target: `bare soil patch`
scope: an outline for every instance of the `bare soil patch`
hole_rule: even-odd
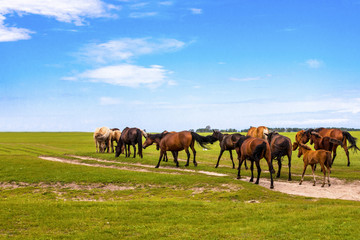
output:
[[[273,191],[277,191],[288,194],[318,198],[323,198],[338,199],[360,201],[360,181],[355,181],[349,182],[330,177],[331,186],[321,187],[322,179],[317,179],[317,185],[312,187],[313,181],[311,180],[304,181],[302,185],[295,181],[287,182],[289,181],[275,180],[274,183],[274,187]],[[110,161],[94,158],[72,155],[69,157],[77,158],[83,160],[91,160],[99,162],[121,164],[127,166],[109,166],[101,164],[93,164],[80,162],[75,160],[71,160],[63,158],[43,156],[38,157],[45,160],[46,160],[93,167],[114,168],[122,170],[145,172],[156,172],[142,168],[154,168],[154,166],[150,165],[135,163],[127,163],[114,161]],[[173,170],[177,172],[164,172],[156,171],[157,173],[166,174],[182,174],[178,172],[198,173],[216,177],[229,176],[225,174],[207,171],[199,171],[187,169],[182,169],[170,167],[163,167],[161,168]],[[270,180],[265,178],[261,178],[259,185],[266,188],[270,189]],[[203,192],[203,189],[194,189],[195,194]],[[241,181],[249,181],[250,177],[242,177]],[[138,168],[133,168],[130,166],[135,166]]]

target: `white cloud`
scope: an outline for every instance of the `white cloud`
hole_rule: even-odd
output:
[[[323,62],[319,60],[315,59],[309,59],[305,61],[305,63],[309,68],[313,68],[315,69],[320,68],[323,64]]]
[[[14,41],[24,39],[29,39],[32,31],[26,29],[14,27],[8,27],[4,22],[7,15],[11,16],[15,13],[20,16],[28,14],[42,15],[47,17],[54,18],[58,21],[62,22],[73,23],[78,26],[85,24],[85,18],[114,17],[110,13],[111,10],[120,8],[111,4],[107,4],[99,0],[40,0],[0,0],[0,41]]]
[[[192,8],[188,9],[190,10],[192,14],[197,15],[199,15],[203,13],[203,10],[198,8]]]
[[[130,13],[129,17],[132,18],[143,18],[156,16],[159,13],[155,12],[132,12],[134,13]]]
[[[262,79],[259,77],[255,77],[239,78],[231,77],[230,80],[233,81],[243,82],[252,81],[256,81]]]
[[[174,39],[163,39],[141,38],[123,38],[121,39],[108,41],[108,42],[97,44],[90,44],[86,46],[82,51],[81,49],[80,55],[91,61],[100,63],[104,63],[116,61],[122,61],[131,59],[131,58],[143,55],[155,53],[164,52],[174,51],[182,48],[185,44],[184,42]]]
[[[143,86],[153,88],[157,87],[164,83],[167,78],[169,71],[165,70],[162,66],[154,65],[147,68],[140,66],[128,64],[122,64],[120,65],[116,65],[103,67],[92,70],[88,70],[76,76],[77,80],[82,80],[94,82],[105,83],[113,85],[131,87],[138,87]]]
[[[100,105],[118,105],[123,103],[123,100],[119,98],[105,97],[101,97],[100,100]]]

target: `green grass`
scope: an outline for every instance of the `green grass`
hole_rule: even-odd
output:
[[[175,167],[171,156],[169,162],[162,162],[159,169],[146,168],[149,172],[139,172],[107,168],[82,166],[42,160],[37,157],[41,155],[54,156],[76,160],[68,155],[77,155],[93,157],[120,162],[101,164],[108,166],[125,166],[121,163],[139,163],[155,166],[158,160],[159,153],[153,145],[144,151],[144,158],[125,158],[123,154],[118,159],[112,154],[96,153],[91,133],[0,133],[0,180],[4,187],[0,188],[0,239],[166,239],[357,239],[360,233],[360,203],[353,201],[322,199],[315,199],[308,197],[299,197],[268,190],[254,184],[236,180],[236,169],[231,169],[231,162],[228,153],[224,153],[218,169],[214,169],[219,151],[218,143],[213,144],[206,152],[196,145],[198,167],[194,167],[191,161],[189,168],[184,167],[186,162],[180,161],[180,169],[202,170],[229,174],[224,177],[217,177],[196,173],[165,174],[177,172],[163,167]],[[360,155],[350,152],[351,166],[347,167],[346,157],[342,149],[338,147],[338,154],[332,169],[332,177],[350,180],[360,180]],[[292,157],[293,181],[298,181],[303,167],[302,159],[297,158],[297,150]],[[281,180],[287,180],[287,158],[282,171]],[[260,178],[268,178],[269,174],[263,171]],[[119,189],[108,190],[109,185],[118,186]],[[294,133],[283,133],[294,140]],[[360,138],[360,132],[352,132],[353,136]],[[185,153],[181,152],[178,158],[186,159]],[[93,164],[94,160],[77,161]],[[262,169],[267,170],[266,162],[262,162]],[[242,175],[250,175],[249,171],[242,170]],[[6,183],[14,187],[5,187]],[[254,199],[258,203],[249,203]],[[274,184],[276,189],[276,178]]]

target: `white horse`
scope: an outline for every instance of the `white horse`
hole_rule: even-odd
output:
[[[100,152],[102,153],[106,151],[106,147],[107,148],[107,152],[109,153],[111,142],[111,131],[109,128],[105,127],[100,127],[102,128],[96,128],[94,135],[93,135],[96,147],[96,152]]]

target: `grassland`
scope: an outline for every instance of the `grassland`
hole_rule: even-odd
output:
[[[214,169],[219,151],[218,143],[213,144],[210,150],[204,151],[197,145],[197,156],[198,166],[184,167],[185,163],[180,161],[180,169],[201,170],[227,174],[227,176],[210,176],[196,172],[183,172],[165,168],[175,166],[172,161],[162,162],[159,169],[149,168],[144,172],[141,166],[127,165],[128,162],[156,166],[159,154],[152,145],[144,151],[144,158],[125,158],[123,154],[118,159],[112,154],[102,154],[96,153],[91,133],[0,133],[0,239],[25,239],[215,239],[357,239],[360,234],[360,203],[353,201],[322,199],[293,196],[269,190],[251,183],[236,180],[236,170],[232,169],[228,153],[224,153],[218,169]],[[346,156],[340,147],[332,171],[332,177],[351,181],[360,179],[360,154],[350,154],[351,166],[347,167]],[[111,168],[85,166],[41,160],[38,156],[52,156],[94,165],[96,161],[75,159],[72,155],[93,157],[109,161],[100,164]],[[303,165],[294,152],[292,165],[293,181],[299,181]],[[285,160],[281,180],[287,180],[287,160]],[[269,178],[268,173],[263,172],[260,178]],[[285,133],[289,138],[294,139],[294,133]],[[356,137],[360,137],[360,132],[351,132]],[[180,159],[185,159],[185,153],[180,153]],[[249,175],[249,171],[242,171],[242,175]],[[262,162],[262,169],[268,169]],[[128,169],[120,169],[126,165]],[[274,183],[276,189],[276,179]]]

